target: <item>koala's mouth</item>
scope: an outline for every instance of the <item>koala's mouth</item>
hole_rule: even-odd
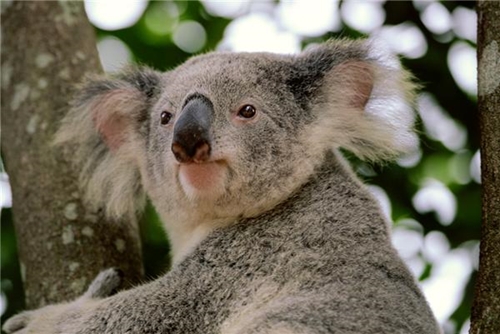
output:
[[[221,159],[217,161],[210,161],[202,163],[183,163],[179,164],[178,173],[178,179],[184,191],[188,197],[213,196],[221,195],[225,188],[225,184],[227,176],[227,163]]]

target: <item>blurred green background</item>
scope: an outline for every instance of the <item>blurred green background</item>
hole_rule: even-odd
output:
[[[173,68],[194,54],[215,50],[298,52],[309,44],[340,37],[371,37],[400,56],[404,66],[411,70],[423,87],[418,102],[418,128],[421,134],[421,148],[394,163],[379,167],[353,159],[356,170],[368,184],[394,222],[393,235],[394,244],[420,282],[422,288],[445,333],[468,333],[470,309],[478,261],[478,249],[480,233],[480,166],[478,128],[476,117],[476,15],[472,1],[278,1],[124,1],[86,2],[86,10],[96,29],[101,60],[106,71],[113,72],[130,63],[140,63],[162,70]],[[1,287],[0,310],[4,319],[23,308],[23,295],[12,220],[8,178],[0,165],[1,243]],[[153,209],[149,207],[141,222],[146,272],[149,279],[158,276],[169,265],[168,244]]]

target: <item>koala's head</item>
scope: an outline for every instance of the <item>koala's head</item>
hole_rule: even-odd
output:
[[[294,56],[259,53],[213,53],[193,58],[175,69],[163,74],[145,69],[124,72],[113,79],[91,81],[82,90],[57,137],[59,141],[79,142],[78,160],[83,166],[82,181],[88,188],[88,200],[98,206],[104,206],[110,214],[135,213],[143,187],[162,214],[173,219],[191,211],[198,211],[204,218],[229,218],[253,216],[271,208],[288,197],[308,180],[322,162],[327,151],[340,147],[348,149],[362,158],[375,159],[391,157],[413,145],[411,101],[413,86],[398,63],[376,54],[367,42],[331,41]]]

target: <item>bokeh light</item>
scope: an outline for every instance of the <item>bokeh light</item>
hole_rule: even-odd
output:
[[[392,213],[392,209],[390,200],[387,194],[384,189],[378,186],[374,185],[368,185],[368,189],[377,200],[379,203],[381,207],[383,213],[388,220],[391,220]]]
[[[396,222],[393,227],[391,236],[393,244],[398,253],[408,266],[415,277],[420,277],[425,269],[425,262],[420,254],[422,251],[424,238],[422,225],[413,219],[405,218]]]
[[[244,14],[246,9],[250,6],[251,0],[227,0],[223,1],[205,0],[201,0],[204,6],[208,13],[214,16],[218,16],[228,18],[236,18]]]
[[[473,180],[477,183],[481,183],[481,167],[480,152],[481,151],[477,150],[470,162],[470,173]]]
[[[176,45],[182,50],[189,53],[194,53],[200,51],[204,46],[206,42],[206,33],[204,27],[199,23],[195,21],[188,20],[186,21],[182,21],[177,27],[173,35],[173,40]]]
[[[452,21],[451,16],[449,12],[441,3],[437,2],[431,2],[421,13],[421,20],[425,25],[427,29],[435,34],[443,34],[447,32],[451,29],[452,25]]]
[[[0,292],[0,315],[4,314],[5,310],[6,312],[7,306],[8,301],[6,297],[6,296],[3,292]]]
[[[290,32],[282,30],[278,25],[268,14],[260,13],[256,13],[240,17],[231,22],[226,29],[224,33],[224,38],[219,47],[220,50],[242,51],[253,52],[263,51],[281,53],[295,53],[301,50],[300,41],[298,36]]]
[[[141,16],[146,8],[148,3],[146,0],[85,0],[85,7],[88,17],[92,24],[104,30],[108,30],[110,31],[122,29],[129,27],[135,24]]]
[[[432,211],[436,213],[438,221],[443,225],[446,226],[451,224],[455,218],[457,206],[456,199],[453,193],[443,184],[437,180],[429,179],[425,181],[423,187],[414,195],[412,202],[415,209],[421,213],[426,213]]]
[[[385,20],[385,12],[382,7],[383,3],[382,1],[366,1],[348,0],[343,2],[341,8],[342,20],[351,27],[361,32],[369,33],[381,27]]]
[[[374,33],[374,37],[382,41],[394,52],[410,59],[415,59],[423,57],[426,53],[428,47],[426,39],[421,31],[414,23],[409,22],[405,22],[398,25],[391,26],[389,25],[383,27]]]
[[[177,25],[178,25],[180,12],[179,7],[173,2],[154,2],[151,6],[145,13],[144,18],[144,22],[148,30],[153,33],[159,36],[166,36],[172,33]]]
[[[315,37],[320,36],[329,31],[336,31],[341,28],[341,24],[338,7],[338,1],[334,0],[299,0],[295,1],[283,1],[278,4],[277,8],[277,17],[285,29],[302,36]]]
[[[461,38],[466,39],[470,41],[475,43],[477,38],[477,13],[473,10],[461,6],[454,9],[452,13],[453,26],[453,30],[455,34]]]
[[[0,172],[0,208],[10,208],[12,205],[12,197],[10,185],[8,176],[5,172]]]
[[[450,48],[448,55],[448,65],[453,77],[460,88],[470,95],[475,96],[477,95],[477,66],[476,49],[465,42],[454,42]]]
[[[442,248],[440,253],[435,255],[432,262],[433,266],[432,273],[430,277],[421,283],[423,291],[438,321],[442,324],[446,322],[459,304],[463,297],[463,293],[465,286],[468,282],[473,268],[470,260],[468,251],[460,248],[449,250],[448,239],[440,232],[431,232],[425,238],[426,250],[433,250]]]
[[[459,123],[454,119],[442,108],[431,94],[424,92],[418,97],[418,110],[427,134],[431,138],[439,141],[450,150],[457,151],[463,148],[467,140],[467,132],[464,126]]]
[[[107,72],[116,72],[123,68],[131,63],[132,57],[131,51],[126,44],[119,39],[115,37],[104,37],[98,41],[97,46],[98,51],[101,62],[103,69]]]

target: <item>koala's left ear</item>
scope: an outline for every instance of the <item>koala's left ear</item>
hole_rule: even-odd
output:
[[[294,96],[303,107],[309,109],[315,116],[316,121],[309,130],[311,145],[320,145],[323,149],[328,146],[341,147],[349,150],[361,158],[376,160],[392,158],[415,147],[417,142],[413,129],[414,120],[413,103],[416,85],[412,82],[411,77],[392,56],[377,49],[371,41],[330,41],[307,50],[294,59],[292,72],[288,84]]]
[[[102,77],[89,80],[82,85],[72,103],[71,108],[63,120],[55,139],[56,144],[71,144],[73,149],[73,161],[76,169],[80,170],[80,185],[85,194],[86,203],[94,210],[102,208],[108,216],[115,217],[127,216],[131,218],[144,207],[145,197],[140,175],[140,162],[145,160],[145,144],[148,134],[148,123],[151,106],[155,102],[161,88],[162,74],[146,68],[131,68],[112,77]]]

